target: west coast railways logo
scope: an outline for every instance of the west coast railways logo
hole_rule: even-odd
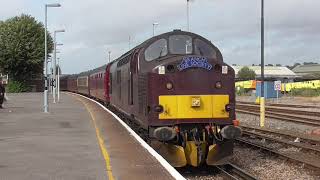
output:
[[[212,69],[212,65],[209,63],[207,58],[203,57],[184,57],[179,65],[177,65],[177,69],[178,67],[179,71],[181,71],[185,69],[192,68],[196,67],[199,68],[207,69],[208,71]]]

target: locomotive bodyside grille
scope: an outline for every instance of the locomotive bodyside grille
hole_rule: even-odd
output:
[[[145,106],[146,106],[147,96],[147,75],[145,74],[141,74],[140,76],[139,74],[138,81],[138,96],[139,114],[142,114]]]

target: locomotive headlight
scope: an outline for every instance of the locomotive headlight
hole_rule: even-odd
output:
[[[173,88],[173,84],[171,82],[167,82],[169,83],[166,83],[166,87],[169,91],[170,90]]]
[[[219,89],[222,88],[222,84],[219,80],[217,83],[216,81],[215,87]]]
[[[155,106],[154,110],[156,111],[154,112],[161,113],[162,113],[164,109],[162,105],[157,105],[158,106]]]
[[[228,103],[225,107],[225,110],[228,112],[232,110],[232,106],[229,104]]]

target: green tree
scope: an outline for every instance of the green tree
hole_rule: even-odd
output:
[[[24,83],[33,76],[37,76],[42,74],[43,70],[44,56],[44,25],[33,17],[29,15],[22,14],[22,15],[14,17],[0,23],[0,71],[6,74],[9,74],[10,79],[19,82]],[[53,48],[53,42],[51,37],[49,33],[47,34],[48,44],[48,54],[52,52]]]
[[[246,66],[245,66],[239,70],[238,74],[238,78],[245,80],[254,80],[256,76],[255,71],[254,71],[250,69]]]

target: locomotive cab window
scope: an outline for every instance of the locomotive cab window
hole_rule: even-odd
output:
[[[194,42],[195,53],[196,55],[205,56],[207,57],[216,58],[216,52],[214,48],[209,44],[199,39],[195,39]]]
[[[169,37],[169,45],[170,53],[173,54],[192,54],[192,38],[190,36],[186,35],[173,35]]]
[[[151,61],[167,55],[168,51],[167,46],[167,40],[165,39],[159,39],[149,46],[145,51],[145,57],[146,61]]]

